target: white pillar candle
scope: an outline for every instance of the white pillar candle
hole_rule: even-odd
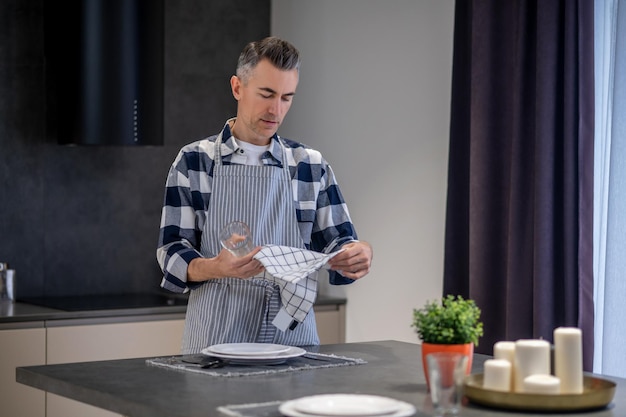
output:
[[[494,359],[500,359],[510,361],[511,367],[510,386],[509,390],[512,391],[514,386],[514,380],[515,376],[514,367],[515,342],[511,341],[499,341],[494,344]]]
[[[523,387],[524,393],[541,394],[560,394],[560,381],[557,377],[550,375],[532,375],[525,377],[523,383]]]
[[[500,341],[494,344],[494,359],[503,359],[508,360],[512,365],[514,361],[515,347],[515,342],[509,341]]]
[[[581,394],[583,391],[583,380],[582,337],[582,333],[580,329],[571,327],[560,327],[554,330],[554,343],[555,349],[554,356],[555,366],[554,368],[555,374],[561,381],[561,393],[566,394]]]
[[[523,392],[524,386],[524,379],[530,375],[550,375],[550,345],[546,340],[522,339],[515,342],[514,377],[514,392]]]
[[[511,388],[511,375],[512,363],[505,359],[489,359],[485,361],[484,365],[483,388],[489,390],[509,392]]]

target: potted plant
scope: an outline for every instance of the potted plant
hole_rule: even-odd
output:
[[[474,346],[478,345],[479,338],[483,335],[483,324],[480,320],[481,311],[473,300],[457,296],[448,295],[440,300],[428,301],[422,309],[414,309],[412,327],[414,327],[419,337],[422,341],[422,362],[427,384],[428,384],[428,370],[426,360],[426,355],[436,352],[445,351],[466,354],[468,358],[466,374],[470,373],[471,369]]]

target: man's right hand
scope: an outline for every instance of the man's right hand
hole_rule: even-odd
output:
[[[255,276],[261,273],[264,269],[263,265],[257,260],[252,257],[261,250],[261,247],[257,247],[248,254],[242,257],[237,257],[227,250],[223,248],[215,258],[197,258],[192,260],[189,265],[187,271],[187,280],[191,282],[198,282],[227,277],[232,277],[245,279]]]

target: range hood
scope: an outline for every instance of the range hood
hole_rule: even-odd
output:
[[[45,54],[48,134],[55,137],[60,144],[90,145],[163,145],[163,89],[164,11],[163,0],[44,0],[44,48]]]

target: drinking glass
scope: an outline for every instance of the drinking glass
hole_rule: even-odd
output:
[[[466,375],[466,371],[468,356],[458,353],[439,352],[427,355],[430,391],[435,416],[454,415],[458,414],[460,407],[463,394],[463,382]]]
[[[252,240],[252,235],[248,225],[246,223],[239,221],[234,221],[225,226],[220,233],[220,242],[223,247],[228,250],[234,255],[238,257],[241,257],[246,255],[254,248]]]

